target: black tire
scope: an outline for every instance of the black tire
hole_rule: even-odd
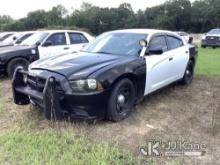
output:
[[[29,63],[26,59],[22,58],[16,58],[12,60],[7,64],[7,73],[10,78],[12,78],[14,74],[15,70],[17,67],[21,67],[25,70],[29,69],[28,68]]]
[[[44,106],[44,113],[46,118],[50,120],[55,120],[53,121],[59,120],[63,118],[63,113],[61,111],[59,103],[56,101],[59,100],[59,97],[57,93],[55,91],[54,93],[55,87],[53,84],[49,84],[48,88],[47,89],[46,93],[44,97],[44,102],[45,100],[44,104],[45,108]],[[53,82],[55,82],[55,79],[53,79]],[[50,81],[49,83],[51,83]]]
[[[183,77],[182,82],[183,85],[188,85],[192,82],[194,75],[194,64],[192,60],[191,59],[188,63]]]
[[[128,117],[128,116],[132,110],[133,107],[135,102],[135,88],[131,80],[130,80],[126,78],[121,80],[115,84],[110,96],[109,103],[108,101],[107,118],[108,120],[116,122],[120,121]]]
[[[205,45],[201,45],[202,48],[206,48],[206,46]]]

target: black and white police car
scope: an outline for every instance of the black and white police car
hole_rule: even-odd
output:
[[[197,52],[195,46],[188,44],[176,34],[168,31],[139,29],[113,31],[105,33],[96,38],[93,42],[87,45],[83,50],[72,55],[66,55],[58,57],[52,57],[45,60],[39,60],[31,64],[28,73],[21,68],[17,68],[13,80],[13,85],[14,103],[21,105],[30,103],[41,108],[48,119],[69,116],[76,118],[92,119],[97,118],[101,119],[106,118],[112,121],[120,121],[126,118],[130,114],[135,103],[143,99],[143,97],[167,85],[180,80],[184,84],[190,84],[193,79],[194,67],[196,62]]]
[[[91,42],[94,38],[86,32],[79,31],[61,30],[50,30],[48,31],[41,31],[37,32],[28,38],[18,45],[14,46],[0,48],[0,74],[8,74],[10,78],[13,76],[15,69],[19,66],[24,67],[22,68],[27,68],[30,63],[38,59],[47,58],[51,56],[56,56],[65,54],[69,54],[76,51],[80,50],[86,43]]]

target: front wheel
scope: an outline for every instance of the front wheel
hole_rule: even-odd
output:
[[[112,121],[117,122],[122,120],[126,118],[130,113],[134,105],[135,101],[135,89],[133,84],[132,81],[126,78],[121,80],[120,80],[114,87],[111,93],[110,98],[108,104],[107,114],[107,118]]]
[[[27,70],[28,66],[28,64],[29,64],[27,60],[22,58],[16,58],[12,60],[8,63],[7,68],[7,73],[10,78],[12,78],[17,67],[21,67],[25,70]]]
[[[188,63],[187,67],[184,74],[182,81],[182,84],[187,85],[188,85],[192,82],[194,75],[194,63],[190,60]]]

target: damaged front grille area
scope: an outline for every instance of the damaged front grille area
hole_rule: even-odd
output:
[[[46,78],[39,77],[35,76],[27,75],[27,85],[32,89],[42,93],[45,87],[46,83]],[[63,92],[60,82],[56,81],[55,84],[56,82],[56,90],[61,92],[62,90]]]

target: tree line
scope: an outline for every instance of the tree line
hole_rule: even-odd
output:
[[[51,29],[55,28],[60,29],[66,28],[73,29],[79,29],[81,28],[97,35],[103,32],[111,30],[129,28],[145,28],[164,29],[178,31],[182,30],[184,31],[198,33],[206,32],[212,28],[220,27],[220,0],[197,0],[192,3],[188,0],[167,0],[166,2],[160,5],[146,8],[145,10],[139,10],[135,13],[134,11],[129,3],[123,3],[117,8],[105,8],[94,6],[89,3],[83,3],[80,9],[69,12],[61,5],[55,6],[49,11],[39,10],[28,13],[26,17],[18,20],[15,20],[9,16],[6,15],[0,16],[0,31],[12,31],[33,30],[46,28]]]

